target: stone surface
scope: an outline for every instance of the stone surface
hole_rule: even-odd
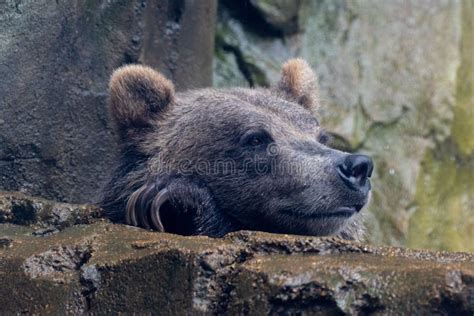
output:
[[[133,227],[114,224],[97,218],[87,205],[66,205],[10,193],[0,197],[2,214],[13,214],[16,207],[23,202],[35,204],[34,208],[29,207],[31,220],[14,223],[14,217],[3,215],[0,219],[0,245],[9,245],[0,247],[0,304],[2,313],[78,314],[89,313],[101,314],[130,313],[177,314],[277,314],[281,315],[326,313],[337,314],[440,314],[471,315],[474,311],[474,254],[410,250],[393,247],[376,247],[335,239],[269,234],[253,232],[237,232],[220,239],[204,237],[187,237],[148,231]],[[36,226],[41,224],[48,213],[53,216],[55,208],[70,207],[77,220],[49,235],[35,235]]]
[[[280,0],[245,0],[241,1],[221,0],[220,5],[225,6],[233,16],[246,22],[244,23],[255,32],[264,35],[284,35],[293,34],[299,31],[301,27],[300,22],[300,10],[302,6],[308,0],[296,0],[292,1]]]
[[[474,16],[474,2],[464,1],[462,9],[462,34],[460,46],[461,58],[456,81],[456,105],[453,110],[453,119],[450,124],[450,136],[430,150],[425,155],[417,182],[416,200],[417,206],[413,215],[410,219],[408,234],[407,245],[413,247],[431,247],[439,249],[449,249],[474,251],[474,217],[473,213],[474,207],[474,64],[473,60],[474,44],[474,26],[472,17]]]
[[[179,89],[207,86],[212,83],[212,58],[216,1],[147,1],[143,0],[57,1],[19,1],[7,0],[0,3],[0,190],[18,190],[32,194],[64,201],[90,201],[95,199],[114,164],[117,149],[106,111],[107,86],[109,77],[114,69],[124,64],[135,62],[147,64],[159,69],[174,81]]]
[[[100,219],[104,216],[100,208],[91,204],[74,204],[62,203],[35,197],[28,196],[20,192],[0,192],[0,223],[27,226],[33,229],[33,235],[42,236],[56,233],[68,227],[80,224],[90,224]]]
[[[370,241],[382,244],[400,245],[449,250],[474,250],[473,173],[474,97],[472,51],[472,18],[474,11],[471,1],[335,1],[302,1],[299,10],[299,31],[295,34],[277,34],[256,29],[254,24],[234,13],[235,8],[226,2],[219,7],[214,72],[214,85],[223,87],[238,84],[245,86],[265,86],[277,81],[282,62],[296,55],[307,59],[317,72],[321,88],[321,122],[334,136],[333,146],[352,152],[359,152],[371,155],[375,161],[373,180],[374,193],[368,219]]]
[[[287,1],[283,0],[276,0],[272,1],[264,0],[249,0],[250,5],[254,7],[256,11],[268,25],[284,34],[289,34],[297,32],[299,29],[299,11],[301,6],[302,0]]]

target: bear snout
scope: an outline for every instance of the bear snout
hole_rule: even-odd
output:
[[[369,179],[371,177],[373,169],[373,162],[371,158],[365,155],[355,154],[350,154],[343,159],[337,166],[337,170],[340,177],[343,181],[350,189],[364,192],[368,192],[371,187]]]

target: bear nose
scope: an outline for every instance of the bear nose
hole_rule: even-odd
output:
[[[339,175],[342,179],[350,188],[355,189],[361,189],[365,187],[368,182],[369,184],[369,190],[370,188],[370,184],[368,180],[371,176],[373,169],[373,163],[371,158],[367,156],[363,155],[355,154],[351,154],[346,157],[337,167]]]

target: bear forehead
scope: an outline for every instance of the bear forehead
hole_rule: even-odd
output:
[[[178,93],[177,100],[177,108],[183,113],[197,121],[201,120],[205,123],[212,125],[253,125],[265,127],[286,128],[296,129],[305,132],[318,130],[319,126],[318,120],[310,111],[298,104],[286,100],[266,89],[230,88],[232,89],[210,89],[198,90],[182,94]]]

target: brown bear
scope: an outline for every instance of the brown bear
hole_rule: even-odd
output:
[[[110,112],[121,142],[121,157],[119,165],[105,189],[101,205],[112,220],[149,229],[187,235],[204,235],[219,237],[236,230],[257,230],[270,232],[321,236],[336,235],[346,239],[359,239],[363,231],[361,209],[368,203],[371,187],[369,179],[373,168],[372,160],[367,156],[350,154],[330,148],[325,144],[328,138],[317,119],[318,101],[317,80],[312,70],[304,60],[292,59],[283,66],[281,78],[275,86],[269,89],[232,88],[228,89],[204,89],[175,93],[173,84],[153,69],[139,65],[127,65],[115,71],[110,82]]]

